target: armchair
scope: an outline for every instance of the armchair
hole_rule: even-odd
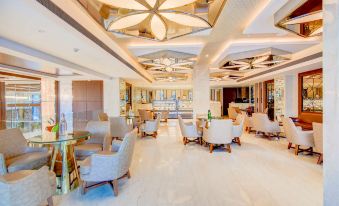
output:
[[[41,205],[47,201],[49,206],[53,205],[52,195],[56,192],[56,177],[54,173],[49,171],[46,165],[38,170],[23,170],[10,173],[0,176],[0,205],[7,206],[37,205]]]
[[[115,196],[119,195],[118,194],[118,179],[126,177],[130,178],[129,168],[131,164],[133,153],[135,141],[136,141],[137,131],[135,128],[134,130],[125,135],[118,152],[104,151],[94,154],[84,160],[80,166],[80,176],[83,181],[82,186],[82,194],[85,194],[88,188],[99,185],[99,184],[108,183],[112,184],[113,186]],[[89,182],[95,182],[96,184],[90,186]]]
[[[142,132],[141,137],[145,137],[147,134],[151,134],[155,139],[157,137],[157,133],[159,126],[161,118],[161,116],[160,114],[158,115],[156,120],[148,121],[147,121],[143,124],[142,124],[140,128],[141,132]]]
[[[233,129],[232,131],[233,135],[233,139],[232,141],[236,143],[240,146],[241,146],[241,144],[240,137],[241,137],[243,132],[243,128],[245,117],[243,114],[239,114],[236,119],[234,123],[233,124]]]
[[[238,114],[237,109],[234,107],[229,107],[228,110],[228,115],[229,119],[235,120]]]
[[[317,164],[321,164],[323,161],[323,125],[324,124],[320,123],[313,122],[313,128],[314,134],[313,132],[314,139],[315,151],[320,154],[320,155],[318,159]]]
[[[272,135],[278,137],[279,139],[280,130],[279,123],[276,121],[270,121],[266,113],[253,113],[252,118],[253,116],[253,122],[254,130],[256,130],[256,134],[258,134],[260,132],[265,134],[267,133],[269,138],[271,138]]]
[[[230,154],[231,153],[231,149],[230,145],[232,142],[233,136],[232,129],[233,125],[232,120],[229,119],[225,120],[220,120],[212,119],[211,123],[209,128],[203,128],[203,140],[210,145],[210,153],[212,153],[215,145],[226,145],[226,152],[227,150]]]
[[[108,117],[107,113],[101,112],[98,114],[98,117],[99,121],[108,121]]]
[[[125,117],[111,117],[109,118],[110,126],[110,132],[112,137],[117,139],[122,140],[127,133],[133,130],[133,125],[129,124],[127,124]]]
[[[17,127],[12,129],[0,130],[0,175],[4,175],[8,172],[10,173],[15,172],[21,170],[26,170],[37,169],[47,164],[49,159],[50,155],[47,148],[29,147],[27,146],[27,142],[21,131]]]
[[[288,141],[292,141],[289,144],[289,149],[293,143],[294,145],[295,143],[295,155],[298,155],[298,153],[306,151],[313,152],[314,143],[313,132],[314,131],[303,131],[301,127],[296,127],[291,118],[289,118],[283,117],[284,130],[285,130]],[[301,149],[300,146],[309,147],[306,149]]]
[[[192,142],[196,142],[202,145],[202,132],[199,132],[197,129],[196,125],[195,125],[192,123],[185,123],[180,115],[178,117],[181,133],[183,137],[184,146],[185,144]]]
[[[77,145],[74,147],[75,153],[75,155],[78,160],[82,160],[94,153],[105,150],[109,150],[110,145],[112,141],[111,135],[110,132],[109,122],[107,121],[89,121],[86,126],[86,131],[87,131],[91,133],[91,137],[87,140],[81,144]]]

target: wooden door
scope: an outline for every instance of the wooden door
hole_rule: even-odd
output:
[[[229,103],[234,102],[237,97],[237,88],[223,88],[223,115],[228,115],[228,110],[227,110],[229,107]]]

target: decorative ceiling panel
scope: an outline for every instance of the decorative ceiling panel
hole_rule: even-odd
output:
[[[214,26],[226,0],[78,0],[94,19],[102,25],[109,32],[160,41],[163,41],[189,34],[212,28]]]
[[[230,71],[236,71],[234,72],[242,71],[246,72],[255,69],[267,69],[271,67],[282,63],[290,59],[290,53],[285,51],[272,48],[268,48],[266,49],[261,49],[244,52],[232,54],[226,57],[223,62],[220,66],[220,69]]]
[[[148,54],[142,55],[138,57],[139,62],[141,63],[148,72],[154,76],[155,80],[166,81],[171,81],[186,80],[191,72],[196,61],[196,55],[168,50],[160,51]]]
[[[275,25],[280,28],[299,35],[305,37],[310,37],[322,34],[323,30],[323,17],[322,4],[322,0],[294,0],[290,1],[275,14]]]

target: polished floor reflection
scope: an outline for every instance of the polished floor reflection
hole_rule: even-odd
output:
[[[112,189],[107,185],[91,190],[83,197],[78,190],[64,196],[55,197],[56,205],[91,205],[137,205],[144,206],[161,205],[165,206],[174,205],[194,206],[201,205],[222,206],[226,205],[241,206],[253,205],[258,206],[283,206],[304,205],[311,206],[322,205],[322,166],[316,164],[317,157],[300,155],[296,157],[292,151],[287,151],[287,142],[283,139],[279,141],[270,141],[259,136],[255,138],[254,134],[244,134],[242,138],[242,146],[232,145],[232,154],[227,153],[223,150],[216,150],[211,155],[206,147],[202,147],[196,144],[183,145],[178,123],[175,119],[161,126],[157,140],[151,137],[137,140],[131,171],[132,179],[121,180],[119,184],[120,196],[114,197]]]

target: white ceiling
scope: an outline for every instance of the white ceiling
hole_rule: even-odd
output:
[[[206,69],[217,67],[224,57],[230,54],[251,50],[271,47],[295,53],[304,50],[321,42],[321,38],[314,38],[306,39],[286,32],[275,27],[273,21],[274,13],[289,0],[228,0],[215,26],[211,31],[207,31],[174,39],[166,42],[158,42],[142,39],[128,37],[116,36],[109,34],[94,21],[75,0],[51,0],[108,45],[145,75],[151,78],[137,62],[136,56],[163,50],[171,50],[199,55],[197,65],[206,67]],[[151,84],[147,83],[134,71],[106,52],[101,48],[35,1],[27,0],[14,1],[8,0],[0,0],[0,36],[5,38],[61,58],[67,61],[74,63],[110,77],[122,77],[137,85],[172,87],[190,86],[190,81],[174,83],[159,83]],[[235,82],[225,82],[225,85],[231,85]],[[74,53],[74,48],[80,49]]]

